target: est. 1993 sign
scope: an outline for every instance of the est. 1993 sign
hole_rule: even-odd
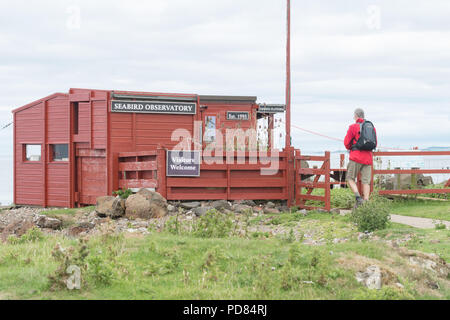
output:
[[[167,161],[166,175],[174,177],[196,177],[200,176],[200,151],[189,151],[167,150]]]
[[[228,111],[227,114],[227,120],[249,120],[249,112],[239,111]]]

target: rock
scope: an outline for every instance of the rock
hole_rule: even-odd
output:
[[[95,211],[99,217],[110,217],[114,219],[121,217],[125,214],[125,200],[120,198],[119,196],[115,197],[109,196],[98,197],[97,200]]]
[[[428,287],[434,290],[436,290],[440,289],[440,287],[438,283],[438,282],[433,281],[429,280],[427,282],[426,280],[426,285],[427,283]]]
[[[266,203],[265,207],[268,208],[275,208],[275,204],[274,203],[269,201],[269,202]]]
[[[128,218],[135,218],[148,219],[152,218],[152,214],[151,210],[150,203],[144,196],[136,194],[132,195],[131,195],[127,198],[125,206],[126,206],[125,216]]]
[[[67,232],[68,235],[72,237],[75,237],[80,235],[80,234],[88,232],[91,229],[80,226],[76,226],[69,228],[69,230]]]
[[[95,224],[91,222],[87,222],[88,221],[84,222],[80,222],[78,223],[78,227],[88,229],[93,229],[95,226]]]
[[[264,213],[267,214],[278,214],[281,212],[276,208],[265,207],[264,209]]]
[[[253,208],[252,206],[253,212],[260,213],[264,213],[264,208],[259,206],[254,206]]]
[[[216,200],[218,201],[214,201],[209,205],[212,207],[217,210],[225,210],[223,209],[231,210],[232,207],[228,201],[224,200]]]
[[[176,207],[170,204],[167,205],[167,210],[170,212],[175,212],[176,211]]]
[[[30,229],[36,226],[35,225],[31,220],[17,220],[9,224],[4,228],[3,229],[1,235],[0,233],[0,238],[2,241],[6,241],[8,237],[8,236],[13,235],[20,237],[24,234]]]
[[[253,206],[251,207],[256,206],[256,204],[253,200],[236,200],[232,203],[235,205],[242,205]]]
[[[284,205],[282,206],[277,207],[277,209],[281,212],[290,212],[290,208],[288,206]]]
[[[41,228],[46,228],[56,230],[56,229],[60,229],[62,226],[62,221],[58,219],[49,217],[42,215],[43,216],[39,216],[36,220],[36,225],[40,227]]]
[[[303,210],[299,210],[295,213],[299,214],[303,214],[305,217],[308,213],[309,212],[305,209],[301,209]]]
[[[193,209],[201,206],[201,203],[197,201],[193,202],[184,202],[180,204],[181,207],[187,209]]]
[[[138,218],[143,219],[160,218],[166,216],[168,213],[168,207],[166,199],[156,192],[145,189],[141,189],[135,194],[128,197],[125,203],[125,216],[128,218]]]
[[[367,268],[365,272],[357,272],[356,275],[356,279],[359,283],[363,283],[367,288],[372,289],[377,289],[377,290],[381,289],[382,281],[382,275],[379,267],[375,265],[374,265],[367,267]]]
[[[394,284],[399,288],[402,289],[405,287],[400,283],[398,282]]]
[[[252,207],[248,205],[240,204],[235,204],[232,206],[232,210],[236,213],[245,213],[247,212],[252,213]]]
[[[192,210],[195,215],[198,216],[202,216],[204,215],[209,211],[215,208],[207,206],[205,206],[203,207],[199,207],[195,208]]]

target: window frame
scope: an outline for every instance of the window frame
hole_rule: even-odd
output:
[[[43,159],[42,160],[43,150],[42,144],[38,143],[22,143],[22,162],[27,163],[41,163]],[[27,146],[40,146],[40,149],[39,160],[28,160]]]
[[[69,154],[70,150],[69,149],[69,144],[67,143],[52,143],[54,144],[49,144],[49,149],[48,147],[49,152],[48,156],[49,162],[54,163],[68,163],[70,159]],[[67,160],[55,160],[54,155],[54,146],[56,146],[57,145],[63,145],[67,146]]]

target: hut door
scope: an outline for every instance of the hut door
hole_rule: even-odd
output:
[[[76,186],[77,196],[79,205],[91,205],[95,204],[98,197],[107,195],[107,177],[106,158],[104,155],[104,150],[78,150],[76,161],[76,178],[77,176]]]

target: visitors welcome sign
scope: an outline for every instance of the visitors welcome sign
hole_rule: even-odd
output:
[[[169,151],[168,149],[167,154],[167,162],[166,175],[174,177],[196,177],[200,176],[200,151],[179,151],[175,150]]]
[[[113,100],[111,103],[111,112],[144,113],[150,113],[173,114],[196,114],[196,103],[172,102],[143,101],[124,101]]]

